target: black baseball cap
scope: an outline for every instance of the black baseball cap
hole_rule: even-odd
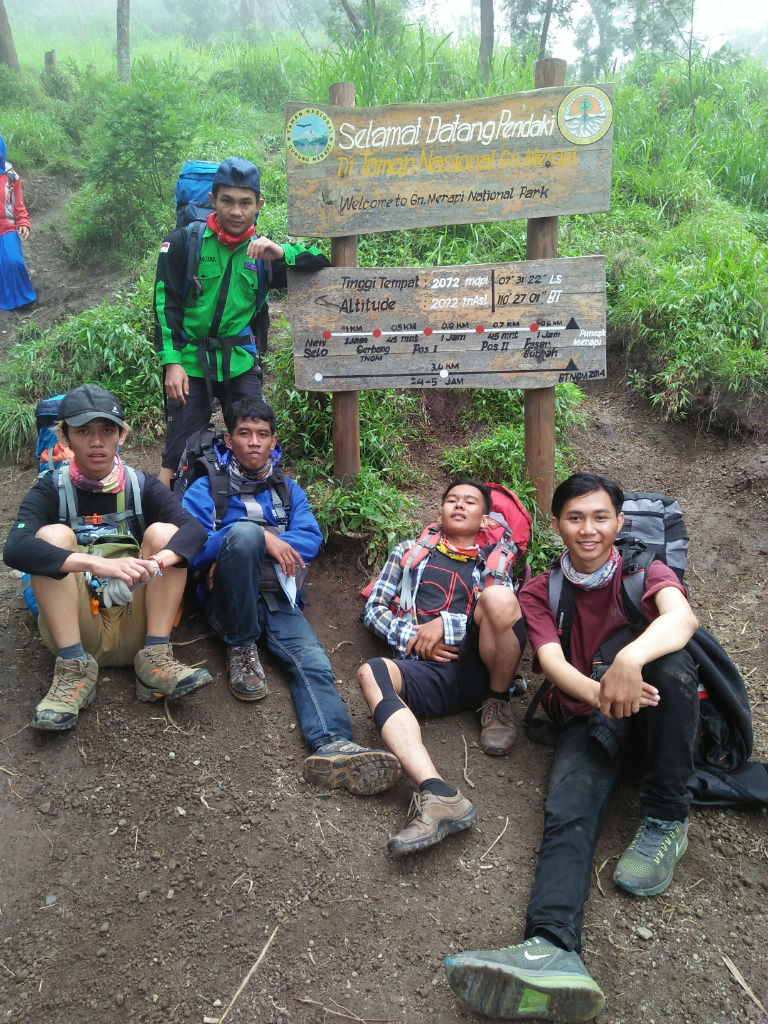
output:
[[[260,193],[260,173],[258,168],[252,163],[240,157],[230,157],[223,161],[218,167],[213,180],[212,189],[218,185],[238,187],[254,191],[259,197]]]
[[[122,427],[125,421],[123,409],[118,399],[109,391],[97,385],[87,384],[73,389],[64,396],[59,407],[59,417],[70,426],[79,427],[95,419],[107,419]]]

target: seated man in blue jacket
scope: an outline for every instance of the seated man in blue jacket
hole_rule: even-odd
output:
[[[330,661],[301,610],[300,593],[310,560],[318,553],[322,537],[303,490],[283,473],[273,410],[260,399],[248,398],[233,402],[226,410],[224,443],[216,446],[217,461],[230,496],[217,530],[217,516],[209,476],[198,478],[188,489],[182,501],[185,508],[208,529],[208,541],[191,563],[191,569],[205,572],[205,585],[198,589],[211,628],[228,645],[229,689],[240,700],[252,701],[264,698],[268,691],[256,644],[260,641],[286,671],[304,739],[314,753],[304,763],[304,778],[327,789],[344,788],[354,795],[372,795],[393,786],[403,774],[398,759],[388,751],[368,749],[353,742],[350,717],[336,689]]]

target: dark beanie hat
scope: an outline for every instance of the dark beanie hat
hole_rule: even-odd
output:
[[[260,173],[258,168],[252,163],[240,157],[231,157],[220,163],[213,180],[213,189],[217,186],[230,186],[248,189],[260,195]]]

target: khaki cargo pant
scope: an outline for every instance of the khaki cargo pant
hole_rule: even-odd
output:
[[[145,603],[146,587],[142,587],[135,592],[132,604],[108,609],[100,607],[97,615],[93,614],[90,603],[90,593],[83,574],[79,573],[76,578],[78,593],[78,618],[82,643],[86,652],[95,658],[100,667],[112,666],[117,667],[132,666],[137,652],[144,646],[146,634],[146,622]],[[57,654],[57,647],[52,638],[47,622],[41,612],[38,621],[41,638],[52,653]]]

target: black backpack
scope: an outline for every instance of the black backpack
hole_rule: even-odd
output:
[[[768,803],[768,768],[757,762],[749,762],[753,747],[753,732],[748,694],[741,674],[719,642],[704,627],[700,627],[686,646],[698,668],[700,695],[700,740],[694,759],[694,774],[687,784],[693,795],[694,806],[752,807]],[[643,541],[631,536],[618,537],[616,543],[621,553],[621,595],[625,613],[630,623],[604,644],[593,659],[593,678],[599,679],[605,673],[620,649],[630,643],[648,624],[641,605],[648,568],[661,552],[648,549]],[[548,594],[565,657],[570,655],[570,635],[575,607],[576,587],[565,577],[559,562],[549,571]],[[526,711],[525,722],[532,741],[554,744],[559,730],[553,722],[534,717],[540,703],[547,707],[554,685],[545,679]]]

